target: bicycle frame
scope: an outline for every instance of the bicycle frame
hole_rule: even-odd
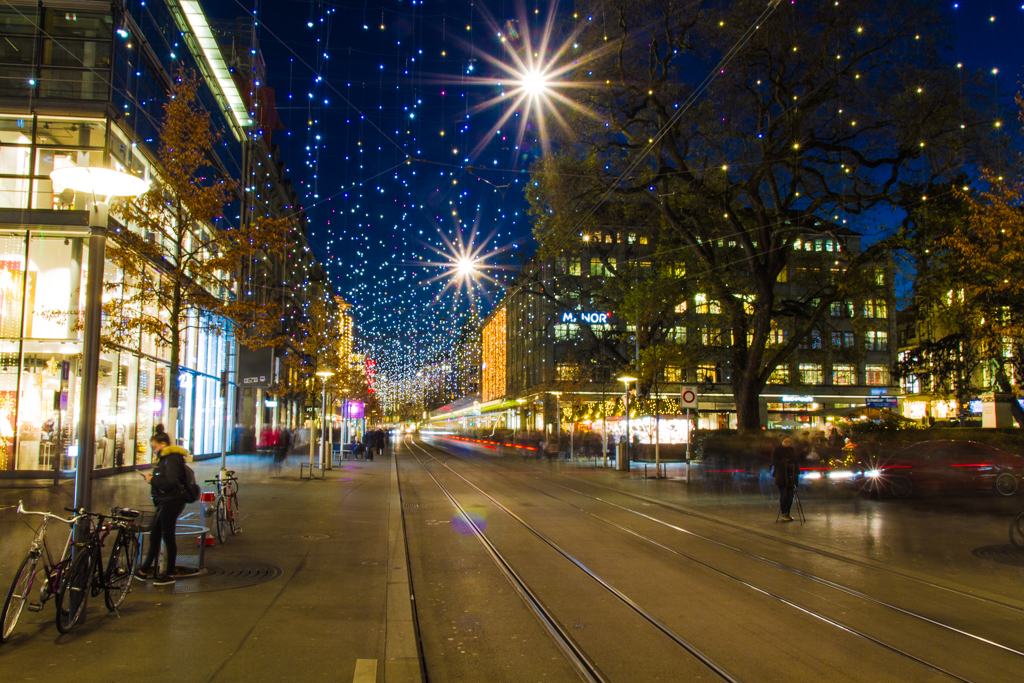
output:
[[[74,527],[79,523],[83,516],[79,515],[66,519],[50,513],[25,510],[20,500],[17,511],[21,515],[31,515],[43,517],[43,522],[37,530],[29,549],[29,554],[35,554],[43,561],[43,570],[46,580],[44,585],[40,586],[40,602],[44,602],[57,592],[63,572],[70,560],[74,534]],[[46,534],[51,518],[67,524],[71,527],[58,562],[54,562],[49,547],[46,543]],[[34,582],[36,576],[33,575],[30,585]]]

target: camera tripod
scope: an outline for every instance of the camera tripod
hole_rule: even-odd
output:
[[[798,491],[798,486],[794,486],[794,502],[797,514],[796,518],[800,523],[801,525],[805,523],[806,519]],[[781,507],[777,514],[776,523],[778,523],[781,517]]]

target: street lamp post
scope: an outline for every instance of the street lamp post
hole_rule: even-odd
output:
[[[522,414],[523,406],[526,402],[526,400],[521,398],[516,400],[519,405],[519,408],[516,417],[516,422],[513,433],[513,442],[516,442],[516,434],[517,430],[522,430],[522,425],[523,416]]]
[[[320,452],[321,466],[322,470],[331,469],[331,465],[330,458],[327,457],[326,448],[326,381],[336,373],[329,371],[320,371],[315,373],[316,376],[321,377],[322,381],[322,396],[321,419],[321,437]]]
[[[344,458],[344,449],[348,442],[349,436],[349,426],[348,422],[349,418],[347,393],[350,390],[346,389],[342,389],[342,393],[347,395],[343,397],[342,424],[342,430],[341,457]]]
[[[554,395],[556,399],[555,424],[554,426],[556,447],[556,459],[560,454],[560,397],[562,393],[561,391],[553,391],[549,393]]]
[[[628,388],[630,383],[637,381],[637,378],[629,376],[622,376],[617,379],[624,383],[625,391],[625,416],[626,420],[625,431],[625,444],[624,453],[622,458],[617,458],[617,470],[622,471],[628,471],[630,466],[630,455],[629,451],[630,439],[630,432],[629,428],[630,424],[629,409],[629,392]]]
[[[92,196],[92,202],[88,204],[90,235],[83,336],[82,396],[79,430],[79,454],[77,459],[74,504],[75,508],[91,509],[91,476],[95,458],[97,396],[100,354],[103,287],[106,235],[110,197],[138,196],[149,190],[149,182],[134,175],[110,169],[72,166],[51,171],[50,178],[54,183]]]

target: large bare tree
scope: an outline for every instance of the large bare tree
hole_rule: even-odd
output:
[[[586,112],[562,109],[567,126],[549,125],[555,152],[533,168],[528,192],[542,257],[580,248],[578,236],[612,216],[621,220],[616,232],[647,232],[659,249],[676,248],[688,266],[684,279],[720,306],[725,329],[718,342],[727,361],[741,430],[760,427],[758,398],[772,374],[825,319],[831,303],[862,292],[888,249],[878,244],[860,254],[837,254],[835,267],[809,275],[780,296],[777,281],[794,257],[795,240],[816,234],[846,242],[849,230],[865,232],[889,214],[928,200],[926,188],[945,187],[958,169],[978,161],[994,122],[978,112],[978,80],[951,67],[947,51],[951,26],[943,8],[924,0],[896,3],[873,0],[777,4],[751,0],[713,3],[683,0],[622,0],[593,6],[586,14],[595,18],[576,37],[579,53],[606,50],[570,76],[581,87],[568,91]]]

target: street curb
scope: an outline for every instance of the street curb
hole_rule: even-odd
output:
[[[414,600],[401,496],[399,486],[396,455],[392,451],[391,462],[388,528],[388,566],[387,575],[384,683],[425,683],[426,679],[419,636],[418,625],[414,612]]]

